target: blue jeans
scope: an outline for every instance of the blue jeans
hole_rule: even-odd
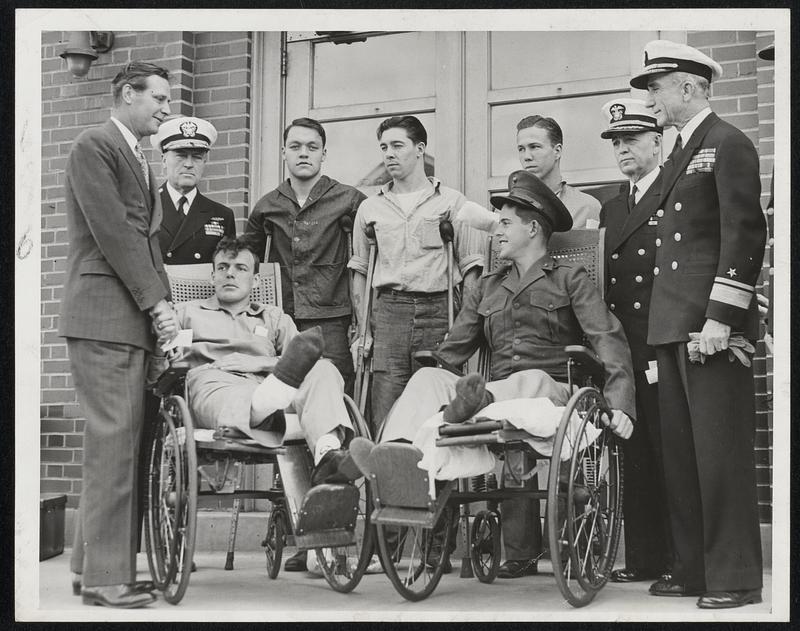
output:
[[[434,350],[441,344],[448,330],[447,309],[447,293],[427,294],[396,293],[380,290],[373,309],[372,320],[374,339],[373,364],[373,376],[371,398],[373,437],[377,438],[390,409],[402,392],[411,376],[420,366],[411,357],[417,351]]]

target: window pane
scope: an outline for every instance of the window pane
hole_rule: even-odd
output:
[[[384,117],[324,123],[327,139],[327,156],[323,166],[323,172],[333,178],[343,183],[355,186],[366,192],[372,192],[381,184],[390,179],[384,167],[376,135],[377,128]],[[428,133],[428,143],[425,157],[426,161],[426,171],[433,175],[433,161],[435,154],[435,133],[433,112],[424,114],[414,114],[424,125]]]
[[[562,129],[564,139],[561,163],[562,174],[569,174],[568,181],[577,183],[621,178],[616,166],[610,141],[601,139],[600,134],[605,128],[605,121],[601,115],[600,109],[605,102],[614,97],[610,93],[592,96],[496,106],[491,109],[491,175],[505,177],[511,172],[520,168],[516,146],[516,125],[524,117],[537,114],[555,119]]]
[[[556,83],[565,83],[578,80],[630,75],[629,34],[621,32],[580,31],[582,32],[491,32],[491,65],[492,89],[496,89]]]
[[[313,88],[313,106],[318,108],[340,105],[346,105],[435,96],[435,32],[414,32],[371,37],[364,42],[348,44],[319,43],[314,45]]]

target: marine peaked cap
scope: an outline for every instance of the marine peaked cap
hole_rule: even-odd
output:
[[[641,73],[631,79],[629,84],[634,88],[646,90],[648,81],[651,75],[663,73],[678,72],[684,72],[703,77],[710,82],[719,78],[723,74],[721,65],[695,48],[685,45],[666,40],[654,40],[645,45],[643,65]]]
[[[510,174],[508,180],[508,194],[492,196],[489,201],[496,208],[500,210],[505,203],[511,203],[523,208],[535,211],[546,221],[555,232],[564,232],[571,229],[573,222],[572,217],[567,208],[551,189],[533,174],[525,170],[518,170]]]

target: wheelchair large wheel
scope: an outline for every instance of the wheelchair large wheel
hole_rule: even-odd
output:
[[[622,460],[621,449],[613,433],[601,420],[601,414],[610,412],[601,394],[593,388],[583,388],[573,396],[567,406],[556,437],[548,487],[548,530],[551,558],[557,583],[563,595],[574,607],[587,605],[607,581],[614,563],[620,535],[622,495]],[[570,454],[569,461],[560,461],[562,449]]]
[[[189,583],[195,543],[198,488],[197,457],[191,417],[184,399],[178,396],[172,396],[165,401],[162,416],[168,426],[171,426],[169,435],[163,442],[161,465],[161,476],[175,481],[162,486],[162,497],[161,506],[165,507],[174,542],[172,548],[170,567],[166,583],[162,589],[165,600],[172,604],[178,604],[184,595]]]
[[[372,510],[369,485],[365,476],[354,482],[359,491],[359,500],[356,521],[356,542],[350,545],[316,549],[317,560],[327,582],[337,592],[346,593],[351,591],[357,586],[364,574],[374,552],[374,529],[369,521]],[[345,395],[344,400],[356,436],[370,438],[369,430],[354,401]]]
[[[448,555],[452,533],[451,525],[456,516],[451,507],[446,507],[433,529],[412,525],[401,526],[382,524],[376,524],[381,562],[386,573],[398,593],[408,600],[413,601],[423,600],[433,592],[441,578]]]
[[[501,536],[500,525],[496,512],[483,510],[477,513],[472,525],[470,541],[470,556],[474,573],[481,583],[492,583],[497,576],[500,564],[501,550]]]
[[[280,568],[287,530],[287,526],[286,515],[283,508],[273,504],[268,522],[266,535],[262,544],[265,548],[266,563],[266,567],[269,578],[274,579],[279,575]]]
[[[177,435],[171,420],[158,415],[148,448],[148,469],[145,490],[145,506],[144,535],[147,559],[151,577],[157,589],[164,589],[170,577],[170,563],[174,556],[172,551],[174,547],[174,505],[181,482],[177,479],[180,475],[180,468],[171,472],[167,466],[162,470],[164,459],[165,443],[177,442]]]

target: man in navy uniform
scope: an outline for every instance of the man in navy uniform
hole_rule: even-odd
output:
[[[197,187],[208,159],[209,150],[217,138],[217,132],[211,123],[203,119],[192,117],[179,117],[165,121],[153,137],[153,143],[162,151],[162,163],[167,179],[159,189],[164,214],[159,235],[159,241],[164,261],[167,265],[180,264],[211,263],[211,257],[219,241],[225,236],[234,237],[236,232],[233,210],[200,194]]]
[[[654,380],[655,349],[647,344],[648,317],[656,250],[661,244],[656,235],[660,202],[660,161],[662,142],[662,129],[643,101],[627,98],[616,98],[607,102],[601,109],[608,126],[601,134],[602,138],[611,140],[620,171],[629,178],[629,182],[621,186],[619,195],[603,204],[600,216],[601,226],[605,227],[606,303],[622,324],[631,350],[636,392],[636,431],[623,445],[625,463],[624,484],[625,568],[612,571],[610,580],[614,582],[631,582],[657,578],[666,570],[669,560],[663,477],[658,446],[659,417],[657,385]]]
[[[651,594],[667,596],[698,596],[699,608],[736,607],[761,601],[762,565],[754,459],[755,411],[752,363],[740,348],[758,337],[758,316],[754,287],[765,255],[766,224],[759,202],[760,189],[758,156],[748,137],[713,113],[708,104],[710,83],[721,75],[721,65],[692,47],[657,39],[646,45],[642,72],[631,79],[632,87],[648,90],[647,104],[661,127],[674,126],[680,132],[663,170],[657,235],[662,244],[657,248],[647,341],[657,352],[662,451],[673,548],[672,573],[650,586]]]

